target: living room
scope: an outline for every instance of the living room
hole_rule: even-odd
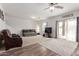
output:
[[[11,56],[9,55],[27,56],[29,55],[30,56],[37,56],[41,55],[40,56],[44,55],[49,56],[56,56],[54,55],[60,56],[60,55],[62,56],[67,55],[65,56],[79,55],[79,50],[78,46],[79,36],[78,38],[79,32],[78,34],[79,30],[77,29],[79,29],[78,25],[79,21],[78,22],[79,17],[78,19],[79,13],[79,4],[77,3],[1,3],[0,6],[1,11],[0,12],[1,14],[0,19],[1,17],[0,22],[0,30],[4,35],[6,37],[5,31],[8,35],[13,34],[14,40],[13,38],[11,39],[14,41],[9,41],[8,39],[12,40],[10,39],[12,38],[10,38],[7,39],[3,37],[4,44],[6,48],[1,48],[0,55],[7,55]],[[50,9],[50,6],[54,7],[54,9]],[[30,48],[31,50],[33,46],[34,47],[31,51],[30,53]],[[29,51],[28,53],[24,51]],[[38,49],[35,51],[36,50],[33,49]],[[36,51],[37,53],[35,53]],[[14,45],[15,44],[17,45]],[[51,52],[52,51],[54,52]],[[74,52],[75,51],[77,52]],[[40,52],[42,53],[39,53]]]

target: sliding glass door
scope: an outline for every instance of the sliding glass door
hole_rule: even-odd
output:
[[[68,40],[72,41],[76,41],[76,32],[77,28],[76,30],[77,24],[77,22],[75,18],[71,18],[69,19],[64,20],[60,21],[57,21],[57,38],[65,39]]]
[[[65,29],[66,31],[65,26],[65,21],[58,21],[57,24],[57,37],[60,38],[61,38],[65,39],[65,31],[66,33]]]
[[[69,19],[68,22],[68,27],[67,36],[67,40],[74,41],[76,41],[76,32],[77,28],[76,30],[77,24],[77,23],[76,19],[72,18],[73,19]]]

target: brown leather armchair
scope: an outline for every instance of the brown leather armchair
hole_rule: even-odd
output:
[[[9,48],[20,47],[22,46],[22,39],[19,35],[13,34],[12,35],[8,29],[4,29],[6,30],[2,30],[3,35],[4,43],[6,50],[11,49]]]

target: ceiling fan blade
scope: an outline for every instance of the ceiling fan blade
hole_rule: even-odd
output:
[[[63,9],[65,7],[59,6],[53,6],[56,8]]]
[[[52,5],[57,5],[59,3],[55,3]]]

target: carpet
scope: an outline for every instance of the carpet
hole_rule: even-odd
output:
[[[49,38],[49,40],[44,42],[38,43],[45,47],[53,51],[54,51],[59,54],[63,56],[69,56],[73,54],[78,45],[78,43],[76,42],[74,42],[62,39],[57,39],[51,38],[53,39]],[[51,39],[51,40],[50,41],[50,39]]]

